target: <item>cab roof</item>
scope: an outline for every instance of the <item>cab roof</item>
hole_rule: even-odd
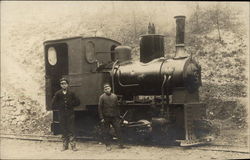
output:
[[[84,39],[82,40],[87,39],[93,38],[96,39],[102,39],[112,41],[116,43],[121,44],[121,43],[112,39],[107,38],[103,37],[88,37],[77,36],[73,37],[65,38],[53,40],[48,40],[43,43],[45,45],[48,43],[56,43],[61,41],[65,41],[75,39]]]

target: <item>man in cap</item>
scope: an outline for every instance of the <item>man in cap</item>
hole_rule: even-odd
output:
[[[77,151],[76,147],[74,129],[74,107],[80,105],[80,101],[76,96],[70,89],[69,91],[69,83],[67,79],[66,78],[62,78],[61,80],[60,78],[60,83],[61,89],[56,92],[52,100],[52,105],[53,109],[55,109],[59,110],[59,119],[62,131],[62,136],[63,146],[62,151],[67,150],[70,143],[70,145],[73,151]]]
[[[99,104],[98,108],[99,116],[104,127],[104,135],[103,139],[106,146],[107,150],[111,150],[111,146],[109,141],[108,138],[110,126],[111,124],[115,130],[115,132],[119,142],[119,148],[126,148],[123,146],[122,139],[122,134],[120,124],[120,111],[118,105],[118,100],[117,96],[113,93],[111,93],[111,87],[109,84],[105,84],[104,87],[104,93],[100,96],[99,100]]]

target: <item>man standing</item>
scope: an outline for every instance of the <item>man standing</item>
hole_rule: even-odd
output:
[[[124,148],[122,141],[122,134],[120,124],[120,111],[118,107],[118,100],[117,96],[113,93],[111,93],[111,87],[109,84],[105,84],[104,87],[104,93],[100,96],[99,100],[99,104],[98,108],[99,116],[104,127],[104,142],[106,146],[107,150],[111,150],[111,146],[109,141],[108,138],[110,126],[111,125],[114,127],[116,135],[118,139],[119,143],[119,148]]]
[[[58,109],[59,111],[59,119],[62,131],[62,136],[63,146],[62,151],[67,150],[68,148],[69,143],[73,151],[77,151],[76,147],[74,129],[74,107],[80,105],[80,101],[75,95],[72,91],[69,90],[69,83],[67,79],[63,78],[61,79],[60,80],[60,85],[62,89],[58,90],[52,100],[52,105],[53,109]]]

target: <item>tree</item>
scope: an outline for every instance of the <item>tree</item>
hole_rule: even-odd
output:
[[[217,2],[215,13],[216,24],[218,33],[219,41],[219,42],[223,42],[221,40],[220,28],[219,21],[220,10],[219,5]]]
[[[219,2],[215,4],[213,3],[205,5],[201,5],[203,4],[198,2],[195,7],[192,8],[193,12],[190,16],[190,17],[187,23],[189,24],[190,32],[195,34],[200,33],[207,33],[212,31],[216,29],[218,33],[218,39],[220,40],[224,39],[222,37],[221,31],[224,30],[230,30],[234,32],[235,33],[245,33],[238,29],[241,27],[243,22],[241,18],[240,19],[240,15],[242,15],[242,12],[239,7],[235,7],[233,6],[229,3],[219,3]]]

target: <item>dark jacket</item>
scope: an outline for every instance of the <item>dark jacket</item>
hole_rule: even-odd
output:
[[[118,105],[118,99],[116,95],[112,93],[110,94],[112,95],[106,95],[108,94],[104,93],[100,96],[99,101],[98,110],[100,119],[103,119],[104,116],[113,117],[119,117],[120,115],[120,111]]]
[[[66,94],[63,94],[63,90],[61,89],[62,90],[58,90],[55,94],[55,95],[52,100],[52,108],[60,111],[73,110],[74,107],[80,105],[80,101],[72,91],[69,90],[68,89]]]

